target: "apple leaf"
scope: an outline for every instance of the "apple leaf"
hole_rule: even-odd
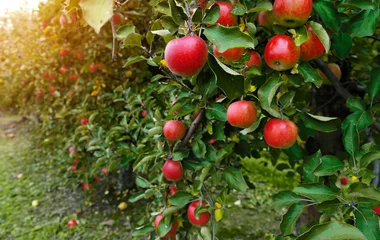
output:
[[[223,171],[222,176],[224,180],[228,185],[229,187],[238,191],[244,192],[245,191],[249,188],[248,187],[246,183],[240,170],[235,168],[229,167]]]
[[[351,31],[351,36],[354,37],[362,37],[371,36],[375,33],[376,26],[379,20],[380,11],[378,8],[374,10],[364,10],[352,18],[350,19]]]
[[[336,197],[335,193],[329,188],[323,185],[317,184],[304,184],[297,186],[293,191],[297,194],[303,196],[304,196],[318,202],[322,202],[335,199]]]
[[[273,207],[276,209],[280,209],[284,207],[287,207],[295,203],[299,203],[302,199],[301,197],[294,193],[290,191],[283,191],[273,196]]]
[[[232,10],[232,14],[239,16],[244,15],[246,13],[246,9],[244,5],[240,4],[234,4]]]
[[[340,31],[339,32],[333,35],[332,38],[332,47],[336,56],[340,59],[343,60],[350,52],[352,48],[352,40],[351,36],[347,33]]]
[[[341,23],[340,21],[340,17],[338,12],[334,5],[330,2],[329,2],[322,0],[314,0],[313,3],[313,9],[318,13],[322,20],[325,25],[329,27],[335,31],[339,31]]]
[[[308,33],[305,26],[302,26],[298,28],[294,30],[295,29],[290,29],[287,31],[291,33],[295,36],[294,41],[297,47],[302,45],[302,43],[306,42],[308,37]]]
[[[257,119],[251,126],[240,131],[241,134],[243,135],[247,135],[247,134],[252,132],[256,130],[259,126],[261,122],[261,120],[266,116],[262,115],[261,114],[260,118]]]
[[[371,114],[369,112],[365,111],[355,111],[355,112],[351,114],[342,122],[342,126],[341,127],[342,129],[346,129],[349,125],[355,124],[356,125],[359,132],[362,132],[366,127],[370,126],[373,122],[373,118]]]
[[[207,119],[215,119],[221,121],[227,121],[226,111],[227,111],[225,107],[221,104],[213,104],[211,108],[206,108],[206,115]]]
[[[304,77],[304,81],[306,82],[310,82],[314,83],[315,86],[319,88],[323,84],[323,80],[321,76],[317,70],[312,67],[311,67],[309,63],[304,62],[299,65],[298,70],[299,70],[301,75]]]
[[[262,85],[258,91],[258,96],[260,100],[261,107],[273,116],[279,118],[281,118],[281,114],[276,110],[272,108],[272,102],[275,95],[278,89],[283,83],[280,76],[272,76]]]
[[[206,9],[205,19],[204,17],[203,22],[203,23],[208,24],[213,24],[219,19],[220,15],[220,8],[218,4],[214,4],[210,9]]]
[[[371,103],[378,95],[379,97],[380,89],[380,67],[372,69],[370,77],[370,81],[367,90],[368,88],[368,94],[371,100]]]
[[[128,58],[123,66],[124,67],[130,66],[131,65],[135,63],[147,60],[144,56],[140,55],[136,55],[138,56],[131,56]]]
[[[147,235],[149,233],[154,231],[154,227],[151,225],[145,225],[147,226],[140,227],[135,229],[132,235],[134,237],[139,237]]]
[[[364,198],[371,199],[376,201],[380,201],[380,191],[374,188],[373,186],[369,187],[366,184],[362,183],[355,183],[351,185],[350,186],[350,193],[348,197],[353,198],[353,197],[358,198]]]
[[[296,239],[299,240],[318,240],[323,239],[336,240],[349,239],[362,240],[366,240],[366,237],[355,227],[351,225],[344,223],[337,222],[333,221],[334,222],[330,222],[318,225],[314,225],[311,229],[303,234]]]
[[[313,174],[320,177],[321,176],[328,176],[333,175],[338,171],[339,171],[343,170],[344,166],[343,162],[335,156],[326,155],[321,158],[321,162],[319,166],[314,170]]]
[[[197,158],[204,159],[205,157],[206,152],[207,152],[205,143],[201,140],[197,140],[199,141],[194,141],[192,145],[192,150],[194,154]]]
[[[314,155],[309,156],[305,164],[303,169],[304,173],[304,182],[307,183],[318,183],[319,181],[319,177],[315,176],[313,173],[321,163],[322,154],[321,154],[320,150],[313,154]]]
[[[328,34],[321,24],[318,23],[313,21],[309,21],[308,23],[309,25],[313,30],[322,43],[325,49],[325,52],[328,53],[330,49],[330,38]]]
[[[159,223],[157,229],[156,229],[158,234],[160,237],[164,237],[171,229],[172,227],[173,221],[170,221],[168,225],[164,224],[167,222],[164,220],[169,219],[171,219],[167,217],[163,218],[162,218]]]
[[[272,3],[270,1],[266,0],[259,0],[255,6],[255,7],[249,10],[248,13],[264,11],[272,11],[273,7]]]
[[[367,10],[372,10],[375,8],[375,4],[370,0],[350,0],[350,2],[346,2],[338,5],[337,8],[349,8],[353,9],[357,8]]]
[[[215,44],[217,48],[220,52],[224,52],[229,49],[234,48],[250,48],[254,49],[255,46],[253,38],[249,35],[241,32],[239,27],[227,27],[219,25],[214,25],[205,29],[204,34],[211,43]]]
[[[177,6],[175,0],[168,0],[170,9],[171,16],[174,22],[178,25],[183,25],[185,20],[187,19],[186,15],[181,7]]]
[[[97,34],[99,34],[101,27],[112,17],[113,13],[113,0],[84,0],[79,3],[79,4],[82,9],[83,15],[84,20],[94,29]]]
[[[371,163],[375,160],[380,159],[380,152],[369,152],[365,154],[360,158],[359,163],[361,168],[365,168]]]
[[[358,151],[360,142],[360,138],[358,129],[355,124],[349,124],[344,130],[342,127],[343,135],[343,143],[346,150],[350,155],[354,156],[357,151]]]
[[[305,208],[305,205],[299,203],[295,203],[293,204],[292,204],[284,216],[283,217],[280,226],[281,231],[283,235],[289,235],[293,233],[296,223]]]
[[[358,207],[354,212],[356,227],[366,236],[367,240],[376,240],[380,239],[380,235],[379,220],[377,216],[374,213],[372,209],[363,207]]]
[[[338,130],[340,126],[341,122],[339,118],[326,117],[322,116],[313,115],[309,113],[303,113],[299,115],[306,127],[315,130],[323,132],[332,132]]]
[[[193,197],[191,194],[183,191],[178,191],[172,196],[168,198],[169,203],[174,206],[176,206],[180,208],[182,208],[188,204]]]

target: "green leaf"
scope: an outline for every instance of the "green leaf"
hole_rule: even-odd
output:
[[[349,98],[346,102],[346,106],[353,112],[358,111],[365,111],[366,109],[366,107],[363,101],[360,97],[351,97],[353,98]]]
[[[365,154],[360,158],[359,163],[361,168],[365,168],[371,163],[375,160],[380,159],[380,152],[369,152]]]
[[[340,31],[338,32],[332,36],[332,47],[336,56],[340,59],[342,60],[346,58],[346,57],[350,52],[352,48],[352,40],[351,36],[347,33]]]
[[[260,100],[260,103],[261,107],[273,116],[277,118],[281,118],[281,114],[276,110],[272,108],[272,102],[275,95],[278,89],[283,83],[280,76],[272,76],[262,85],[258,91],[258,96]]]
[[[314,170],[313,174],[320,177],[321,176],[328,176],[333,175],[338,171],[340,171],[344,169],[344,165],[342,161],[336,157],[335,156],[325,155],[327,156],[323,156],[321,160],[321,164]]]
[[[178,25],[183,25],[185,20],[186,20],[186,16],[181,7],[177,6],[175,0],[168,0],[169,5],[170,9],[170,12],[174,22]]]
[[[370,97],[372,103],[374,100],[374,99],[378,97],[380,92],[380,67],[379,67],[377,68],[372,69],[370,77],[370,81],[367,88],[369,97]]]
[[[336,6],[339,8],[349,8],[353,9],[357,8],[367,10],[373,10],[375,7],[374,3],[370,0],[350,0],[349,2],[345,2]]]
[[[292,103],[293,99],[295,95],[295,91],[289,91],[287,92],[280,97],[279,101],[283,109],[288,108]]]
[[[308,37],[308,33],[305,26],[301,26],[295,30],[293,29],[289,29],[288,32],[289,32],[296,36],[294,39],[296,46],[301,46],[302,44],[302,43],[306,42]]]
[[[135,194],[129,198],[129,202],[132,203],[136,202],[144,198],[145,194],[145,192],[140,192]]]
[[[243,192],[248,189],[248,187],[246,183],[240,170],[235,168],[229,167],[223,171],[222,176],[224,180],[228,185],[230,188]]]
[[[203,18],[203,23],[208,24],[215,24],[215,22],[219,19],[220,15],[220,8],[218,4],[214,4],[210,9],[206,9],[206,14],[204,20]]]
[[[344,131],[343,134],[343,143],[346,150],[350,155],[355,156],[356,153],[359,149],[359,143],[360,139],[358,130],[355,124],[351,124],[345,129],[341,129]]]
[[[221,63],[214,57],[209,57],[208,59],[208,63],[210,67],[214,74],[217,81],[217,86],[222,89],[229,99],[233,99],[237,98],[241,96],[245,93],[244,86],[244,77],[241,75],[234,75],[228,72],[223,68],[221,67]]]
[[[141,44],[142,36],[140,34],[136,33],[132,33],[128,35],[129,36],[125,38],[123,42],[124,42],[124,46],[127,47],[139,47],[143,46]]]
[[[313,226],[310,230],[304,233],[296,239],[298,240],[319,240],[323,239],[334,240],[366,240],[366,237],[355,227],[345,223],[336,222],[330,222],[323,224]]]
[[[313,115],[309,113],[302,113],[299,115],[302,120],[307,128],[308,128],[323,132],[331,132],[335,131],[339,129],[341,123],[339,118],[334,118],[321,116]]]
[[[178,161],[182,160],[188,156],[189,154],[189,149],[185,148],[181,148],[183,149],[177,149],[173,154],[172,159]]]
[[[134,237],[138,237],[147,235],[149,233],[154,231],[154,227],[150,224],[151,225],[147,225],[142,227],[136,228],[132,235]]]
[[[142,188],[149,188],[151,185],[149,181],[145,179],[140,176],[137,176],[136,179],[136,185]]]
[[[264,11],[272,11],[273,7],[272,3],[267,0],[258,0],[258,1],[255,7],[254,7],[248,11],[248,13]]]
[[[246,9],[244,5],[237,3],[238,4],[233,4],[232,10],[232,14],[239,16],[241,16],[245,14],[246,13]]]
[[[374,214],[373,210],[369,208],[359,207],[357,208],[359,209],[354,211],[355,221],[356,227],[364,234],[367,239],[368,240],[376,240],[380,239],[380,235],[379,218]]]
[[[284,207],[287,207],[293,204],[298,203],[303,199],[296,194],[290,191],[282,191],[274,196],[273,199],[273,208],[278,209],[280,209]]]
[[[214,104],[210,107],[212,108],[206,108],[206,118],[211,120],[214,119],[222,121],[227,121],[226,108],[221,104]]]
[[[200,229],[201,235],[203,240],[212,240],[212,237],[210,229],[206,226],[201,227],[201,231]]]
[[[310,66],[310,64],[306,62],[304,62],[299,65],[298,70],[299,70],[301,75],[304,77],[304,81],[314,83],[315,86],[319,88],[323,84],[323,80],[321,76],[317,70]]]
[[[317,184],[304,184],[294,188],[294,190],[293,191],[299,195],[307,197],[318,202],[322,202],[335,199],[336,197],[335,193],[329,188],[323,185]]]
[[[128,58],[123,66],[123,67],[127,67],[135,63],[147,60],[144,56],[138,55],[136,56],[131,56]]]
[[[374,188],[373,186],[369,187],[365,184],[361,183],[355,183],[350,186],[350,191],[351,189],[349,196],[351,198],[355,197],[356,198],[363,198],[372,199],[380,202],[380,191]]]
[[[224,52],[229,49],[234,48],[250,48],[254,49],[254,41],[252,37],[240,31],[240,27],[227,27],[220,25],[214,25],[209,27],[204,30],[204,34],[210,42],[214,44],[217,48],[219,52]]]
[[[280,226],[281,231],[283,235],[289,235],[293,233],[296,223],[305,208],[305,205],[298,203],[293,203],[295,204],[291,205],[286,214],[284,215],[283,216]]]
[[[313,3],[313,8],[320,16],[324,24],[334,30],[334,31],[338,31],[340,27],[340,17],[338,12],[334,5],[330,2],[327,2],[323,0],[314,0]]]
[[[311,27],[322,43],[325,49],[325,51],[327,54],[330,49],[330,39],[329,35],[326,31],[321,24],[317,23],[318,22],[309,21],[308,23],[310,27]]]
[[[169,221],[171,222],[167,225],[164,223],[166,222],[165,219],[167,218],[162,218],[158,225],[156,230],[158,235],[161,237],[163,237],[170,231],[172,227],[173,221]]]
[[[350,20],[351,32],[351,36],[354,37],[362,37],[371,36],[375,33],[376,26],[379,20],[379,9],[374,9],[376,10],[364,10],[352,18]]]
[[[204,159],[205,157],[206,151],[206,147],[205,143],[201,140],[197,140],[199,141],[195,141],[192,146],[192,150],[194,154],[197,158]]]
[[[261,114],[260,118],[255,121],[251,126],[240,131],[241,134],[243,135],[247,135],[247,134],[252,132],[256,130],[259,126],[261,122],[261,120],[266,116],[262,115]]]
[[[180,208],[182,208],[188,204],[193,197],[191,194],[183,191],[178,191],[172,196],[168,198],[169,203],[174,206],[176,206]]]
[[[347,128],[348,126],[352,125],[356,125],[359,132],[363,132],[362,131],[373,123],[373,119],[371,114],[369,112],[365,111],[356,111],[348,116],[343,122],[341,128],[343,130]]]
[[[83,18],[95,31],[98,35],[99,34],[101,27],[112,17],[113,13],[113,0],[88,0],[84,1],[80,1],[78,5],[82,8]]]
[[[124,39],[128,37],[131,33],[135,33],[135,26],[131,25],[125,25],[121,27],[117,30],[116,34],[117,38],[122,39]]]

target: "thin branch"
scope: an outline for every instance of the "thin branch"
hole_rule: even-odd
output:
[[[179,145],[180,148],[182,148],[186,146],[189,141],[191,137],[198,128],[203,119],[203,118],[205,114],[205,110],[203,109],[202,109],[199,114],[196,118],[192,123],[190,126],[190,127],[185,136]]]
[[[322,105],[318,107],[318,108],[313,111],[316,112],[317,112],[322,109],[326,106],[328,105],[335,100],[338,96],[338,94],[335,94],[334,96]]]
[[[110,20],[112,31],[113,42],[112,49],[112,60],[115,61],[116,59],[116,32],[114,22],[112,21],[112,17]]]
[[[216,238],[216,224],[215,220],[214,211],[211,215],[212,219],[212,240],[215,240]],[[206,185],[202,184],[202,189],[206,194],[207,195],[212,206],[216,205],[215,204],[208,190],[205,186]]]
[[[193,25],[192,22],[191,18],[190,9],[188,4],[185,0],[185,6],[187,18],[188,30],[189,28],[190,35],[194,35],[194,30],[193,32],[192,25]]]

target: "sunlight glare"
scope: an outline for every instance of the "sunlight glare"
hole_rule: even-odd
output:
[[[36,9],[38,8],[38,4],[41,2],[45,2],[47,0],[0,0],[0,15],[4,15],[6,12],[10,12],[17,11],[21,9],[31,10]]]

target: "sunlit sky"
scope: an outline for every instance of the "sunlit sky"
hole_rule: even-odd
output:
[[[0,15],[3,15],[6,11],[10,12],[11,11],[16,11],[20,9],[20,8],[29,9],[37,9],[39,2],[47,1],[45,0],[0,0]]]

